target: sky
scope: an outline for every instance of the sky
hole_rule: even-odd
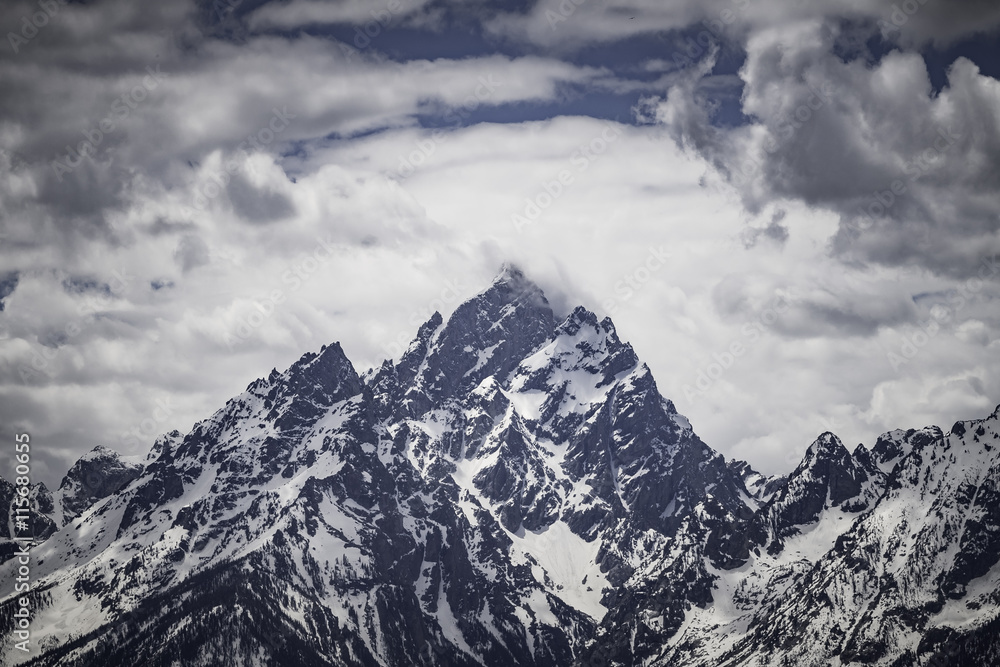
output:
[[[1000,5],[992,1],[890,0],[553,0],[494,2],[479,0],[166,0],[162,2],[10,0],[0,6],[0,427],[0,474],[12,478],[14,434],[28,432],[33,440],[33,477],[53,489],[74,460],[98,444],[141,457],[160,433],[188,430],[257,378],[337,340],[360,372],[398,354],[435,309],[445,314],[487,286],[504,262],[514,262],[545,290],[558,315],[582,304],[614,323],[704,441],[727,457],[744,459],[766,474],[788,473],[820,432],[833,431],[851,448],[886,431],[985,417],[1000,400]]]

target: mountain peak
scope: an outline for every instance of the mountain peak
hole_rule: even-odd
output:
[[[504,303],[514,305],[528,305],[536,308],[549,309],[549,303],[540,287],[528,278],[520,268],[510,262],[505,262],[489,286],[470,301],[474,302],[488,297],[495,294],[499,296]]]
[[[506,262],[488,288],[459,305],[446,321],[436,312],[420,329],[416,337],[393,368],[380,370],[370,383],[384,410],[402,404],[411,416],[421,415],[435,403],[474,390],[483,379],[492,375],[505,376],[523,359],[550,336],[555,326],[553,312],[541,289],[526,277],[518,267]]]
[[[311,395],[317,390],[328,393],[337,401],[360,392],[360,380],[352,364],[346,356],[338,341],[328,345],[323,345],[318,353],[308,352],[276,378],[279,382],[284,381],[288,388],[299,395]]]
[[[574,335],[582,327],[588,325],[592,328],[597,329],[599,324],[596,314],[583,306],[577,306],[556,329],[556,334],[563,334]]]
[[[503,283],[525,281],[527,280],[523,271],[519,266],[506,260],[501,266],[497,274],[491,283]]]
[[[601,372],[606,376],[606,383],[611,382],[616,375],[640,364],[639,360],[630,344],[621,342],[609,317],[599,321],[596,314],[582,306],[578,306],[554,330],[554,340],[564,339],[564,343],[573,347],[577,354],[581,355],[581,363],[586,359],[593,360],[600,357]]]
[[[120,458],[119,452],[103,445],[98,445],[82,456],[80,460],[92,460],[102,458]]]
[[[801,463],[791,475],[790,481],[798,478],[813,480],[829,490],[831,504],[838,505],[858,495],[863,484],[873,473],[874,469],[866,469],[865,462],[874,467],[870,456],[863,456],[860,460],[855,458],[836,435],[830,432],[823,432],[809,447]]]
[[[831,432],[827,431],[818,436],[814,442],[808,448],[804,462],[808,461],[813,458],[844,458],[845,456],[849,458],[850,454],[839,438]]]
[[[266,407],[279,430],[285,431],[304,427],[310,424],[329,406],[360,393],[363,387],[361,379],[339,343],[335,342],[329,345],[323,345],[318,353],[307,352],[283,372],[269,375],[267,380],[259,379],[247,388],[255,392],[263,392]]]
[[[339,664],[361,667],[593,664],[711,667],[718,664],[931,664],[938,659],[917,649],[942,637],[952,619],[983,621],[981,637],[996,637],[1000,502],[995,461],[996,419],[963,422],[947,437],[939,427],[886,433],[873,446],[848,450],[833,432],[816,437],[789,478],[763,476],[744,461],[728,462],[698,437],[610,321],[581,306],[557,322],[541,290],[513,264],[505,264],[494,280],[445,319],[434,312],[406,350],[360,377],[336,342],[254,382],[186,435],[175,430],[157,439],[143,466],[100,446],[79,460],[56,493],[34,486],[30,528],[45,542],[33,550],[32,637],[47,650],[31,664],[146,665],[163,655],[193,655],[215,665],[221,654],[256,656],[259,664]],[[0,613],[10,619],[22,603],[14,592],[14,525],[6,521],[0,529]],[[11,508],[16,487],[0,478],[0,505]],[[952,652],[955,664],[994,664],[995,648],[976,661]],[[0,651],[2,665],[14,651],[8,642]]]
[[[61,516],[58,521],[60,526],[77,517],[97,501],[116,492],[141,475],[143,471],[143,466],[126,460],[116,451],[102,445],[98,445],[75,462],[63,478],[58,491]]]
[[[768,544],[768,553],[776,555],[783,550],[785,540],[800,533],[800,527],[822,520],[826,511],[835,508],[845,512],[857,512],[869,508],[877,496],[884,478],[865,448],[857,459],[853,457],[837,436],[830,432],[823,432],[808,448],[801,462],[763,508],[757,519],[758,526],[756,539],[762,544]]]

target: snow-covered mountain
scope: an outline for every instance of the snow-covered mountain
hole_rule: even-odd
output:
[[[425,323],[401,358],[359,375],[336,342],[258,380],[187,434],[172,432],[159,438],[141,467],[98,449],[76,464],[55,494],[37,493],[39,515],[52,522],[52,535],[32,551],[33,652],[25,657],[4,634],[4,664],[87,666],[190,665],[456,666],[737,665],[989,665],[1000,648],[1000,497],[997,455],[1000,409],[985,420],[885,434],[871,447],[848,451],[834,434],[823,433],[787,477],[765,478],[744,462],[729,462],[700,440],[613,325],[581,307],[558,319],[540,289],[509,265],[485,291],[458,307],[446,322],[438,313]],[[0,619],[12,624],[14,561],[0,566]]]
[[[20,536],[30,535],[37,541],[44,541],[58,529],[78,517],[96,502],[118,491],[141,474],[142,464],[128,460],[113,450],[99,446],[79,459],[66,474],[56,492],[50,492],[42,482],[30,486],[28,529],[16,534]],[[8,520],[0,524],[0,562],[8,560],[18,548],[13,538],[15,529],[13,522],[15,515],[14,502],[16,487],[0,477],[0,507],[9,508]]]

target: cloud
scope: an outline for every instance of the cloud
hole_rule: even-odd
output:
[[[235,211],[240,217],[252,223],[267,223],[286,218],[292,215],[294,211],[290,199],[281,193],[270,190],[260,190],[242,176],[236,174],[227,186],[227,193]]]
[[[608,3],[541,0],[526,11],[503,12],[486,20],[486,27],[492,34],[554,50],[578,50],[593,44],[623,41],[635,36],[684,31],[707,32],[715,39],[740,41],[759,30],[815,20],[832,25],[842,20],[880,30],[884,37],[910,48],[931,44],[944,47],[968,36],[990,32],[1000,25],[1000,8],[987,0],[964,0],[953,3],[941,3],[928,0],[830,0],[820,3],[790,3],[779,0],[686,0],[668,3],[648,0]]]
[[[874,262],[894,266],[918,265],[956,278],[966,278],[978,271],[984,257],[1000,252],[996,234],[1000,226],[1000,205],[986,194],[996,189],[1000,162],[1000,118],[994,112],[1000,102],[1000,82],[981,74],[972,62],[960,57],[950,68],[947,86],[937,94],[932,91],[923,59],[916,53],[892,51],[871,67],[863,59],[843,60],[833,48],[843,35],[842,29],[814,19],[794,26],[758,30],[747,42],[747,60],[739,74],[744,83],[742,110],[753,119],[749,125],[731,129],[713,126],[706,101],[697,95],[697,83],[710,65],[704,63],[654,105],[654,114],[675,140],[703,157],[738,193],[747,209],[756,213],[772,201],[797,200],[838,213],[841,225],[831,240],[831,251],[846,261]]]
[[[21,248],[13,267],[35,263],[23,250],[34,248],[41,256],[59,247],[62,260],[75,264],[83,249],[93,244],[132,245],[144,229],[156,234],[188,222],[178,207],[193,208],[202,187],[226,165],[206,174],[202,166],[222,156],[243,161],[251,152],[272,155],[300,149],[306,142],[413,124],[418,113],[453,113],[460,120],[476,109],[524,101],[557,99],[564,85],[584,82],[601,75],[600,71],[538,57],[512,58],[499,55],[449,60],[392,62],[377,55],[344,51],[337,42],[314,38],[252,37],[240,44],[216,39],[194,27],[195,5],[178,1],[144,15],[127,3],[108,0],[88,6],[67,5],[18,53],[0,53],[0,81],[7,92],[0,103],[0,196],[0,210],[4,218],[5,249]],[[251,186],[246,173],[231,179],[225,199],[243,220],[258,224],[291,216],[290,201],[281,188]],[[6,5],[2,17],[14,23],[30,5]],[[140,207],[158,217],[136,221],[130,213]],[[121,42],[110,45],[108,34],[119,35]]]
[[[11,294],[17,286],[19,275],[17,272],[9,272],[0,277],[0,311],[2,311],[4,307],[3,300]]]
[[[744,232],[742,236],[744,245],[748,249],[753,247],[762,239],[776,244],[781,247],[786,243],[789,237],[789,233],[788,228],[782,225],[781,221],[785,217],[785,213],[782,209],[775,212],[770,221],[765,227],[748,227]]]
[[[181,238],[174,253],[174,259],[185,273],[200,266],[207,264],[209,260],[209,251],[208,247],[202,239],[195,235],[186,235]]]
[[[831,425],[848,441],[868,441],[889,428],[953,419],[944,408],[923,403],[908,421],[895,411],[892,418],[870,407],[874,387],[910,374],[932,384],[957,372],[995,365],[982,355],[981,336],[973,338],[958,329],[967,318],[997,311],[998,282],[993,278],[973,294],[963,281],[901,266],[849,264],[828,253],[826,243],[839,226],[839,216],[798,201],[763,203],[757,215],[700,187],[704,167],[658,137],[656,128],[629,128],[583,171],[576,171],[571,158],[605,129],[600,121],[564,117],[552,122],[466,128],[449,133],[400,185],[471,252],[464,276],[478,271],[483,282],[492,260],[514,259],[564,304],[581,304],[612,315],[621,333],[651,365],[660,386],[712,445],[773,471],[790,469],[787,452]],[[336,163],[351,171],[364,167],[395,178],[399,156],[431,133],[403,130],[337,146],[311,157],[319,164]],[[914,301],[914,295],[947,285],[952,311],[934,341],[898,370],[888,358],[931,319],[932,303]],[[748,350],[708,391],[688,399],[684,389],[735,341]],[[565,169],[574,179],[531,223],[519,229],[512,220]],[[743,242],[746,228],[780,227],[790,231],[784,243],[761,240],[747,252]],[[666,264],[652,273],[644,269],[652,247],[671,254]],[[776,320],[769,313],[780,298],[788,302]],[[956,311],[955,300],[963,289],[969,301]],[[986,395],[996,395],[997,387],[984,377]],[[742,332],[747,324],[755,327],[752,339]]]
[[[712,446],[772,472],[789,470],[788,453],[834,424],[846,441],[870,440],[882,430],[976,415],[999,394],[1000,289],[982,256],[996,250],[997,84],[965,59],[952,65],[946,87],[935,94],[913,43],[945,43],[995,23],[990,9],[966,4],[946,21],[929,2],[890,38],[900,48],[874,60],[862,48],[893,4],[747,2],[586,4],[551,28],[545,13],[559,5],[538,2],[523,14],[481,13],[502,46],[484,41],[467,57],[407,60],[317,37],[253,33],[225,40],[194,3],[174,2],[141,11],[134,3],[109,1],[68,5],[20,51],[0,56],[0,206],[0,256],[5,278],[0,316],[0,422],[46,443],[38,475],[53,484],[74,458],[100,443],[139,455],[158,432],[189,428],[257,377],[338,339],[360,370],[395,354],[435,310],[448,311],[486,285],[501,262],[512,259],[543,287],[560,312],[581,304],[609,316],[657,376],[658,384]],[[569,91],[622,94],[649,91],[638,126],[580,116],[519,122],[519,111],[564,101]],[[666,31],[661,61],[617,77],[609,68],[577,65],[571,50]],[[265,4],[250,21],[253,27],[364,20],[370,4]],[[680,68],[669,49],[710,26],[717,30],[692,65]],[[913,168],[921,172],[871,225],[859,215]],[[705,391],[686,392],[736,341],[746,349]],[[476,17],[479,10],[434,3],[406,21]],[[739,74],[719,75],[714,63],[735,49],[747,55]],[[722,100],[748,115],[750,123],[718,122]],[[5,4],[1,18],[14,27],[33,3]],[[935,154],[929,152],[954,127],[959,135]],[[514,122],[478,122],[485,109]],[[164,415],[151,432],[141,431],[154,413]],[[429,117],[441,128],[419,127]]]
[[[787,470],[786,449],[811,440],[823,426],[817,415],[840,419],[837,431],[850,440],[869,439],[880,430],[906,425],[870,405],[872,387],[909,377],[936,378],[984,367],[982,339],[999,331],[992,283],[969,296],[978,300],[953,313],[954,328],[973,318],[989,331],[942,329],[942,347],[926,346],[899,372],[885,358],[928,317],[930,305],[910,299],[913,293],[947,293],[956,283],[931,276],[915,282],[898,268],[845,269],[822,248],[837,219],[794,202],[752,216],[700,188],[704,167],[657,137],[654,128],[631,127],[585,118],[562,118],[543,122],[477,125],[449,130],[433,142],[433,131],[405,128],[316,146],[283,168],[278,157],[253,154],[236,170],[259,190],[281,192],[295,213],[276,224],[249,224],[221,191],[186,223],[165,224],[190,203],[191,191],[144,190],[144,208],[128,208],[126,227],[158,226],[159,233],[137,234],[129,246],[90,246],[77,271],[23,275],[2,316],[12,337],[0,369],[0,386],[31,408],[3,418],[51,444],[50,482],[80,453],[100,443],[139,454],[155,435],[122,439],[154,413],[158,401],[170,400],[171,412],[156,428],[186,430],[255,378],[292,362],[305,351],[339,340],[360,370],[377,364],[403,347],[434,310],[448,312],[487,284],[502,260],[517,261],[564,311],[580,303],[614,318],[620,334],[649,362],[665,395],[673,399],[711,445],[770,471]],[[685,397],[685,388],[734,341],[744,341],[748,350],[703,396]],[[519,229],[511,219],[563,171],[570,171],[572,182],[530,225]],[[794,231],[782,246],[763,241],[747,252],[740,239],[747,226],[765,228],[776,221]],[[111,287],[112,294],[66,292],[60,285],[73,274]],[[428,139],[434,148],[419,167],[401,179],[398,161]],[[789,308],[774,323],[765,315],[779,295],[788,296]],[[948,407],[967,411],[983,399],[960,392]],[[204,180],[226,162],[221,152],[201,163]],[[752,342],[742,334],[743,326],[768,320]],[[982,373],[983,391],[996,396],[995,373]],[[923,403],[918,415],[954,417]],[[90,404],[87,420],[70,422]],[[24,381],[20,369],[41,368]]]
[[[378,32],[392,25],[402,23],[405,18],[423,11],[431,0],[386,0],[380,4],[364,0],[349,0],[342,2],[323,2],[315,0],[293,0],[292,2],[277,4],[272,3],[263,5],[252,13],[247,19],[251,29],[272,28],[290,29],[307,25],[344,23],[362,25],[371,24],[369,30]]]

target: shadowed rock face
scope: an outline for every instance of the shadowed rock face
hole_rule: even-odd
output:
[[[39,526],[55,517],[75,517],[34,551],[40,618],[79,618],[73,630],[42,620],[32,630],[47,649],[34,665],[217,664],[395,666],[741,665],[918,664],[960,656],[977,665],[998,650],[994,634],[1000,573],[996,416],[954,428],[893,431],[850,453],[833,433],[821,434],[788,477],[765,478],[744,462],[728,462],[699,438],[612,323],[581,307],[561,318],[520,270],[507,266],[490,286],[447,317],[431,316],[402,356],[360,376],[337,343],[256,381],[188,433],[170,432],[157,440],[143,467],[126,463],[109,450],[95,450],[76,463],[56,493],[34,490]],[[937,620],[975,613],[982,623],[959,630]],[[8,504],[13,490],[0,484],[0,501]],[[0,618],[13,607],[9,596],[0,602]]]
[[[837,508],[850,512],[866,511],[884,491],[886,477],[877,466],[867,449],[860,446],[853,456],[834,434],[828,432],[821,435],[807,450],[803,460],[790,475],[782,480],[781,486],[755,516],[750,529],[751,540],[758,546],[766,546],[770,554],[777,554],[782,551],[785,538],[800,534],[800,527],[816,523],[826,509]]]
[[[18,498],[17,487],[4,479],[0,478],[0,506],[9,510],[10,520],[0,521],[0,563],[10,560],[20,548],[13,538],[31,536],[37,542],[46,540],[57,528],[53,518],[51,496],[43,484],[31,485],[27,512],[18,512],[16,508],[19,504],[14,501]],[[22,518],[25,523],[19,527],[15,522],[17,518]]]
[[[117,452],[102,446],[98,446],[75,463],[67,473],[56,492],[50,492],[42,483],[31,485],[29,498],[30,502],[26,531],[16,531],[18,536],[31,535],[36,543],[46,540],[61,527],[78,517],[97,502],[117,492],[142,474],[142,466],[124,461]],[[18,549],[13,540],[11,524],[0,522],[0,563],[10,559]],[[16,487],[5,480],[0,479],[0,507],[10,508],[12,517],[18,516],[15,507]]]
[[[98,446],[75,463],[63,479],[58,491],[64,516],[63,520],[64,524],[79,516],[96,502],[115,493],[140,476],[143,469],[141,465],[123,461],[117,452],[102,446]],[[55,510],[50,497],[48,506]]]
[[[458,307],[446,323],[437,312],[423,325],[399,363],[378,373],[372,384],[376,393],[385,393],[389,402],[402,405],[409,416],[417,417],[450,399],[469,394],[487,377],[503,378],[525,357],[553,333],[554,315],[543,293],[515,267],[506,266],[488,289]]]

